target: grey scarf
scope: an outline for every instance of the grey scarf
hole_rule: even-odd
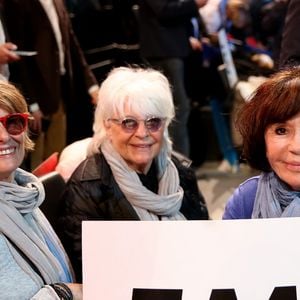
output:
[[[156,194],[146,188],[141,182],[136,172],[128,167],[127,163],[122,158],[115,150],[109,141],[105,141],[101,146],[101,150],[111,168],[114,177],[120,188],[139,216],[143,220],[158,220],[158,216],[162,216],[162,220],[185,220],[184,215],[179,212],[182,202],[183,190],[180,185],[178,171],[171,159],[162,153],[159,155],[157,163],[159,176],[159,185],[158,194]]]
[[[40,286],[46,283],[51,283],[59,281],[63,281],[67,282],[72,280],[72,277],[68,259],[62,247],[58,238],[50,225],[38,207],[44,199],[45,193],[42,185],[35,176],[21,169],[17,169],[15,173],[15,182],[11,183],[0,181],[0,231],[4,236],[11,251],[16,261],[23,270],[30,275],[33,280]],[[16,249],[19,249],[38,270],[42,278],[32,269],[28,263]]]
[[[255,200],[252,214],[252,218],[267,218],[290,217],[300,217],[300,193],[293,191],[283,182],[282,182],[274,172],[270,172],[268,173],[262,173],[259,179],[258,183],[258,187]]]

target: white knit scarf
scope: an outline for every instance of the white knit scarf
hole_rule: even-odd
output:
[[[50,225],[38,207],[44,199],[45,194],[43,186],[34,175],[18,168],[15,172],[15,182],[11,183],[0,181],[0,233],[4,235],[15,260],[22,269],[31,276],[31,277],[40,287],[45,283],[51,283],[59,281],[63,281],[68,282],[72,280],[71,269],[68,258],[58,238]],[[43,280],[33,270],[28,262],[16,249],[19,249],[25,256],[38,270]]]
[[[166,154],[160,153],[157,159],[157,164],[159,176],[159,185],[158,194],[156,194],[146,188],[141,182],[136,172],[132,170],[119,154],[117,153],[112,145],[109,141],[104,141],[101,146],[101,151],[109,164],[115,179],[127,199],[134,208],[141,220],[159,220],[158,216],[160,216],[162,220],[185,220],[184,215],[179,211],[181,207],[184,193],[179,181],[179,175],[176,167],[170,158]]]

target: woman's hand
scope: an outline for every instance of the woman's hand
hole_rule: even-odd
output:
[[[56,283],[52,285],[46,285],[37,292],[31,299],[31,300],[35,300],[54,299],[52,300],[60,299],[55,287]],[[72,292],[73,300],[82,300],[83,298],[82,288],[82,284],[72,283],[64,283],[71,291]]]
[[[73,300],[81,300],[83,299],[82,284],[74,283],[65,283],[70,289],[72,292],[73,296]]]

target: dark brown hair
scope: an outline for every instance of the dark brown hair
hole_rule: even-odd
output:
[[[287,121],[299,113],[300,113],[300,67],[294,67],[277,72],[274,74],[255,91],[250,100],[242,107],[237,116],[236,127],[242,136],[243,142],[243,150],[242,155],[248,162],[251,167],[263,171],[270,171],[270,165],[266,156],[265,136],[265,132],[268,127],[273,124]]]

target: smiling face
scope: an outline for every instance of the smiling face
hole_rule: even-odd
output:
[[[277,123],[272,125],[268,127],[265,133],[266,155],[271,166],[274,171],[279,177],[283,181],[289,185],[293,190],[300,191],[300,114],[297,114],[294,118],[282,123]]]
[[[24,132],[18,135],[9,135],[2,123],[0,121],[0,181],[6,181],[11,182],[12,180],[14,171],[20,166],[23,160],[25,154],[24,139],[25,134]],[[0,117],[3,117],[9,114],[7,111],[0,108]]]
[[[130,131],[124,130],[121,125],[116,122],[110,121],[106,121],[107,136],[116,150],[126,162],[130,168],[140,173],[147,173],[151,165],[154,158],[159,154],[163,142],[164,122],[162,125],[157,131],[151,131],[145,127],[145,123],[140,120],[145,120],[146,117],[136,114],[134,114],[125,109],[124,113],[126,117],[130,117],[140,121],[136,130]],[[115,119],[120,119],[119,116],[114,116]]]

